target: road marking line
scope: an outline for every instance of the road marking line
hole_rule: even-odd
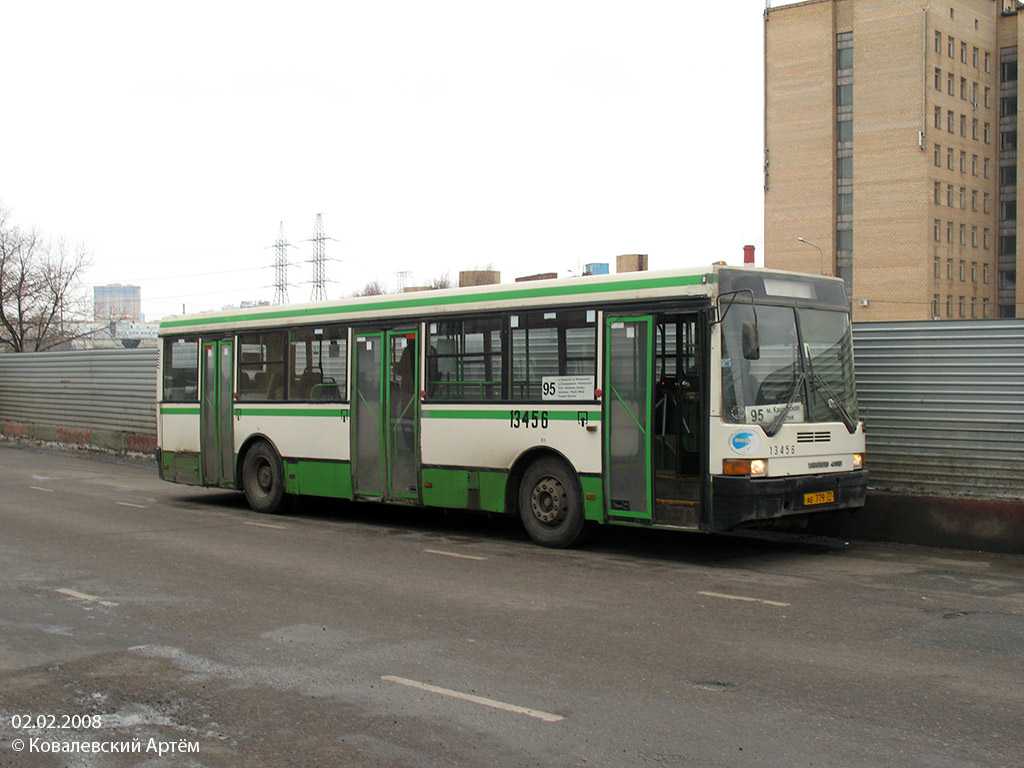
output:
[[[53,489],[43,487],[35,486],[29,486],[31,490],[32,489],[39,491],[48,492],[53,492]]]
[[[127,502],[117,501],[116,504],[119,505],[134,508],[143,509],[148,508],[144,505],[141,505]]]
[[[790,607],[790,603],[762,599],[750,597],[733,595],[704,591],[698,591],[698,594],[710,597],[739,601],[760,603],[778,607]]]
[[[487,559],[486,557],[476,556],[431,549],[425,549],[424,552],[427,553],[457,558],[482,561]]]
[[[287,530],[287,527],[283,526],[254,522],[243,522],[244,525],[254,526],[274,529],[281,530]]]
[[[518,714],[524,714],[548,722],[556,722],[564,720],[563,716],[523,707],[499,701],[436,686],[413,680],[387,675],[380,678],[385,681],[392,682],[430,692]]]
[[[92,595],[88,595],[71,589],[62,588],[55,591],[61,594],[78,599],[90,602],[94,602],[109,607],[113,607],[119,605],[117,603],[101,600],[97,597]]]

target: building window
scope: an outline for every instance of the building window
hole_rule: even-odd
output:
[[[984,71],[989,74],[991,70],[991,56],[989,52],[984,52]]]
[[[1017,67],[1017,60],[1012,60],[1010,61],[1003,61],[1001,68],[1001,79],[1004,83],[1018,80]]]
[[[979,86],[977,82],[972,82],[971,91],[971,96],[970,100],[973,108],[978,108],[978,90]]]
[[[978,208],[977,204],[978,192],[977,190],[971,190],[971,205],[972,211],[977,212]]]
[[[960,77],[960,99],[967,101],[967,83],[966,78]]]
[[[947,149],[947,166],[949,170],[954,170],[954,151],[951,147]]]
[[[849,179],[853,177],[853,158],[851,157],[838,158],[838,176],[842,179]]]
[[[979,50],[977,47],[973,47],[972,54],[972,66],[977,69],[979,65]]]
[[[990,212],[990,206],[989,202],[990,198],[990,193],[986,192],[983,195],[983,212],[987,214]]]
[[[850,193],[842,193],[838,195],[838,215],[851,215],[853,212],[853,195]]]
[[[951,244],[953,243],[953,222],[947,220],[947,242]]]
[[[847,142],[852,141],[853,137],[852,132],[852,120],[840,120],[837,124],[837,138],[839,142]]]
[[[1001,132],[1001,138],[1000,149],[1004,152],[1014,152],[1017,148],[1017,130],[1009,130]]]
[[[960,47],[960,59],[962,63],[967,63],[967,46],[965,42],[961,42]]]
[[[975,283],[977,282],[977,262],[972,262],[971,269],[971,281]],[[974,229],[976,233],[976,226]]]
[[[946,266],[946,276],[947,280],[953,280],[953,259],[947,259]]]
[[[984,143],[989,144],[990,142],[990,124],[985,121],[983,129],[983,137]]]
[[[984,87],[984,105],[985,109],[990,108],[990,99],[991,89],[988,87]]]
[[[984,178],[989,179],[989,158],[985,157],[983,161],[983,172]]]
[[[965,282],[965,264],[964,260],[959,260],[959,278],[960,282]]]
[[[948,183],[947,188],[946,202],[947,206],[952,207],[953,205],[953,185]]]
[[[946,128],[949,133],[954,133],[954,114],[951,110],[947,112],[947,123]]]
[[[978,138],[978,122],[979,122],[977,118],[972,118],[972,139],[977,140]]]
[[[966,224],[959,224],[959,243],[962,247],[966,245]],[[961,262],[961,279],[963,279],[962,272],[963,274],[963,262]]]
[[[972,225],[971,230],[971,243],[972,247],[977,248],[978,244],[978,229],[976,225]],[[974,274],[976,271],[976,262],[972,270],[972,279],[976,280]]]
[[[941,107],[937,106],[935,108],[934,124],[936,129],[941,129],[942,125],[942,111]]]
[[[967,118],[965,114],[960,114],[960,135],[966,138],[966,122]]]
[[[948,95],[953,96],[954,94],[954,77],[953,73],[947,73],[947,91]]]
[[[1000,209],[999,220],[1002,222],[1016,221],[1016,198],[1012,198],[1008,200],[1000,200]]]
[[[947,39],[947,54],[949,58],[954,58],[954,52],[955,46],[954,39],[951,35]]]
[[[973,177],[978,175],[978,157],[975,153],[972,157],[972,172]]]
[[[983,298],[983,302],[982,317],[984,319],[988,317],[989,311],[989,298]]]
[[[984,227],[983,232],[983,247],[985,250],[989,250],[990,244],[989,229]]]
[[[941,167],[941,147],[937,143],[934,147],[934,163],[935,167]]]
[[[934,238],[935,242],[941,242],[941,221],[938,219],[934,219]]]
[[[933,258],[933,275],[936,280],[940,277],[940,260],[937,256]]]
[[[937,53],[941,53],[942,34],[939,30],[935,32],[934,42],[935,52]]]
[[[964,319],[965,315],[965,297],[960,295],[958,305],[959,303],[959,317]]]
[[[966,173],[967,168],[966,155],[966,151],[961,151],[959,161],[960,173]]]
[[[989,282],[989,266],[986,262],[982,265],[983,283],[988,284]]]
[[[941,68],[934,68],[934,87],[937,91],[941,90]]]
[[[952,296],[947,294],[946,297],[946,317],[952,317]]]
[[[933,296],[932,313],[933,317],[937,319],[939,315],[940,294],[934,294]]]
[[[971,297],[971,318],[976,318],[976,304],[977,300],[976,297]]]
[[[934,202],[937,204],[941,204],[941,183],[936,181],[934,184]]]
[[[837,53],[837,69],[853,69],[853,51],[852,47],[847,47],[845,48],[840,48]]]
[[[1000,117],[1008,117],[1016,115],[1017,111],[1017,99],[1016,95],[1011,95],[1009,96],[1004,96],[1001,100],[1001,108]]]
[[[959,187],[959,206],[962,210],[966,208],[966,187]]]
[[[852,105],[853,101],[852,85],[839,85],[837,88],[837,104],[840,106],[848,106]]]

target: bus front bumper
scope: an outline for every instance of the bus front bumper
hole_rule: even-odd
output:
[[[867,470],[862,469],[850,472],[794,476],[779,478],[759,478],[716,476],[712,478],[712,509],[707,522],[707,530],[726,531],[743,524],[775,519],[786,516],[860,508],[865,505],[868,477]]]

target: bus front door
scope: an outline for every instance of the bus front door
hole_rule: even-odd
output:
[[[201,445],[203,484],[209,486],[231,486],[234,482],[233,409],[233,376],[234,344],[231,339],[203,342],[203,374],[201,408]]]
[[[652,521],[651,438],[652,386],[652,317],[645,316],[624,318],[608,317],[606,323],[605,336],[604,450],[607,509],[608,519],[647,522]]]
[[[419,497],[418,384],[417,330],[392,331],[356,334],[354,367],[355,387],[352,427],[354,493],[358,496],[394,501],[417,501]]]

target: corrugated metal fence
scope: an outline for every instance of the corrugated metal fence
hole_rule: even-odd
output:
[[[155,399],[156,395],[157,352],[155,348],[128,350],[99,350],[13,354],[0,354],[0,421],[127,433],[156,437]]]
[[[902,492],[1024,500],[1024,320],[856,324],[854,331],[857,382],[862,416],[867,423],[868,463],[874,488]],[[156,349],[140,349],[0,355],[0,421],[155,435]]]
[[[1018,320],[863,323],[853,327],[857,386],[862,419],[866,422],[868,457],[872,488],[940,496],[955,495],[982,498],[1024,499],[1024,321]]]

